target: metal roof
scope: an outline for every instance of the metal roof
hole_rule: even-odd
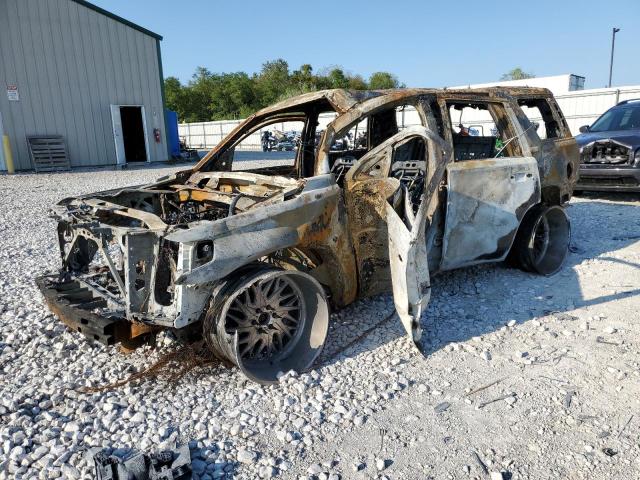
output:
[[[162,40],[162,36],[145,28],[140,26],[106,10],[88,2],[84,0],[71,0],[76,3],[95,11],[102,14],[127,26],[143,33],[159,40]]]

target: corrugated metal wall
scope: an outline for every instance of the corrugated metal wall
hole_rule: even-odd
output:
[[[116,157],[110,110],[110,105],[144,105],[151,161],[167,160],[167,151],[158,55],[157,39],[102,14],[70,0],[0,0],[0,108],[3,118],[5,132],[10,136],[16,169],[32,169],[25,140],[27,135],[48,135],[59,134],[65,137],[72,166],[114,165]],[[6,85],[18,86],[20,101],[9,102],[5,91]],[[161,129],[161,143],[154,142],[153,128]]]

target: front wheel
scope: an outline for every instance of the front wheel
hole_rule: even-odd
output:
[[[549,206],[541,204],[532,208],[524,217],[511,250],[511,257],[519,267],[526,271],[533,272],[544,275],[552,275],[560,269],[567,255],[570,238],[570,222],[563,208],[559,206]]]
[[[257,267],[225,283],[215,294],[206,313],[203,325],[205,340],[215,355],[236,365],[252,380],[262,383],[276,382],[279,373],[291,370],[302,371],[310,367],[321,351],[327,336],[329,317],[329,306],[322,286],[311,276],[303,272],[265,267]]]

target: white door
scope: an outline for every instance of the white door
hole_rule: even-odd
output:
[[[146,107],[142,106],[140,107],[143,126],[143,132],[145,144],[146,156],[146,161],[149,162],[151,161],[150,153],[151,154],[149,143],[148,133],[146,119],[145,108]]]
[[[111,114],[113,131],[116,153],[117,164],[122,165],[126,164],[126,158],[124,145],[124,141],[120,111],[120,105],[110,105]]]

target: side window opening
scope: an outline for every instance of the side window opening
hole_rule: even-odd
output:
[[[423,124],[420,115],[414,106],[408,104],[390,107],[374,113],[353,123],[344,135],[335,137],[330,148],[329,160],[331,172],[335,174],[337,183],[342,186],[345,175],[354,164],[368,152],[405,128],[410,126]]]
[[[558,121],[555,117],[550,105],[545,99],[519,99],[518,104],[521,108],[541,139],[552,139],[562,137],[561,129]],[[527,128],[531,125],[523,125],[523,128]]]
[[[494,102],[480,102],[450,101],[446,103],[452,128],[452,136],[455,161],[476,160],[505,157],[517,157],[523,155],[516,133],[509,122],[505,108],[502,104]]]
[[[396,122],[399,132],[409,127],[414,126],[419,126],[423,124],[422,120],[418,111],[414,106],[410,105],[401,105],[396,108]]]
[[[347,173],[356,162],[370,150],[369,145],[369,136],[368,134],[369,120],[367,116],[353,125],[343,136],[334,138],[333,142],[330,147],[330,159],[331,171],[336,177],[336,181],[341,187]]]
[[[390,178],[398,179],[400,186],[389,200],[394,209],[401,217],[406,218],[411,222],[418,210],[424,191],[428,160],[428,147],[423,137],[413,134],[394,144],[391,151],[387,148],[380,150],[355,167],[359,169],[353,173],[353,179],[357,181],[382,180]],[[369,191],[368,196],[374,193]],[[378,187],[373,190],[378,192]]]
[[[283,120],[252,130],[234,145],[231,160],[231,171],[252,171],[277,168],[283,170],[287,168],[292,171],[295,167],[297,154],[302,141],[305,124],[304,117],[296,117],[296,120]]]

